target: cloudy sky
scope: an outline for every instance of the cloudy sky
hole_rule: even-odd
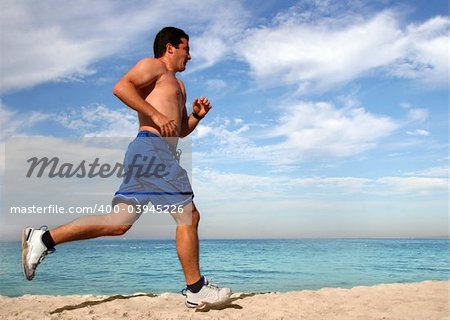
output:
[[[449,10],[447,1],[429,0],[328,1],[324,0],[276,1],[235,0],[121,1],[32,1],[4,0],[0,3],[1,47],[0,124],[2,132],[1,176],[5,176],[5,146],[15,136],[73,137],[133,137],[137,130],[136,115],[111,94],[114,83],[141,58],[151,56],[154,36],[161,27],[172,25],[182,28],[189,34],[192,57],[185,72],[180,75],[188,91],[188,111],[194,98],[204,95],[209,97],[214,107],[192,136],[192,177],[197,205],[202,215],[201,236],[207,238],[392,237],[432,237],[448,235],[448,132]],[[137,223],[129,237],[170,237],[169,231],[154,231],[141,227]]]

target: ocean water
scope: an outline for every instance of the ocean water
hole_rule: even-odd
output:
[[[201,261],[203,274],[210,277],[222,286],[229,286],[236,292],[252,292],[285,291],[334,287],[348,287],[386,283],[416,282],[426,280],[448,280],[450,273],[450,240],[369,240],[316,239],[312,240],[201,240]],[[55,254],[47,256],[40,266],[33,282],[25,280],[21,267],[21,242],[0,242],[0,295],[17,296],[28,294],[47,294],[56,295],[79,294],[129,294],[137,292],[179,292],[184,286],[182,271],[177,258],[174,241],[166,240],[89,240],[59,245]]]

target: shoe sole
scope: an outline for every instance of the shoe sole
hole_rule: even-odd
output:
[[[28,272],[29,271],[27,265],[27,257],[29,250],[29,246],[27,242],[29,234],[30,234],[31,228],[25,228],[22,233],[22,263],[24,274],[27,280],[31,281],[34,277],[34,275],[29,275]]]
[[[185,302],[185,304],[188,308],[193,309],[202,309],[205,307],[219,307],[227,305],[232,301],[231,297],[226,300],[218,303],[214,303],[202,302],[198,304],[195,304],[188,301]]]

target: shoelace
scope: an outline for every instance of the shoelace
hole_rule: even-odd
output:
[[[219,290],[220,289],[218,285],[216,284],[211,282],[212,280],[212,279],[211,277],[211,281],[207,280],[206,284],[204,285],[210,288],[215,290]]]

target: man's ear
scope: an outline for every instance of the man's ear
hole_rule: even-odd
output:
[[[174,50],[173,51],[174,47],[171,43],[167,43],[166,46],[166,51],[167,53],[171,54],[175,51]]]

